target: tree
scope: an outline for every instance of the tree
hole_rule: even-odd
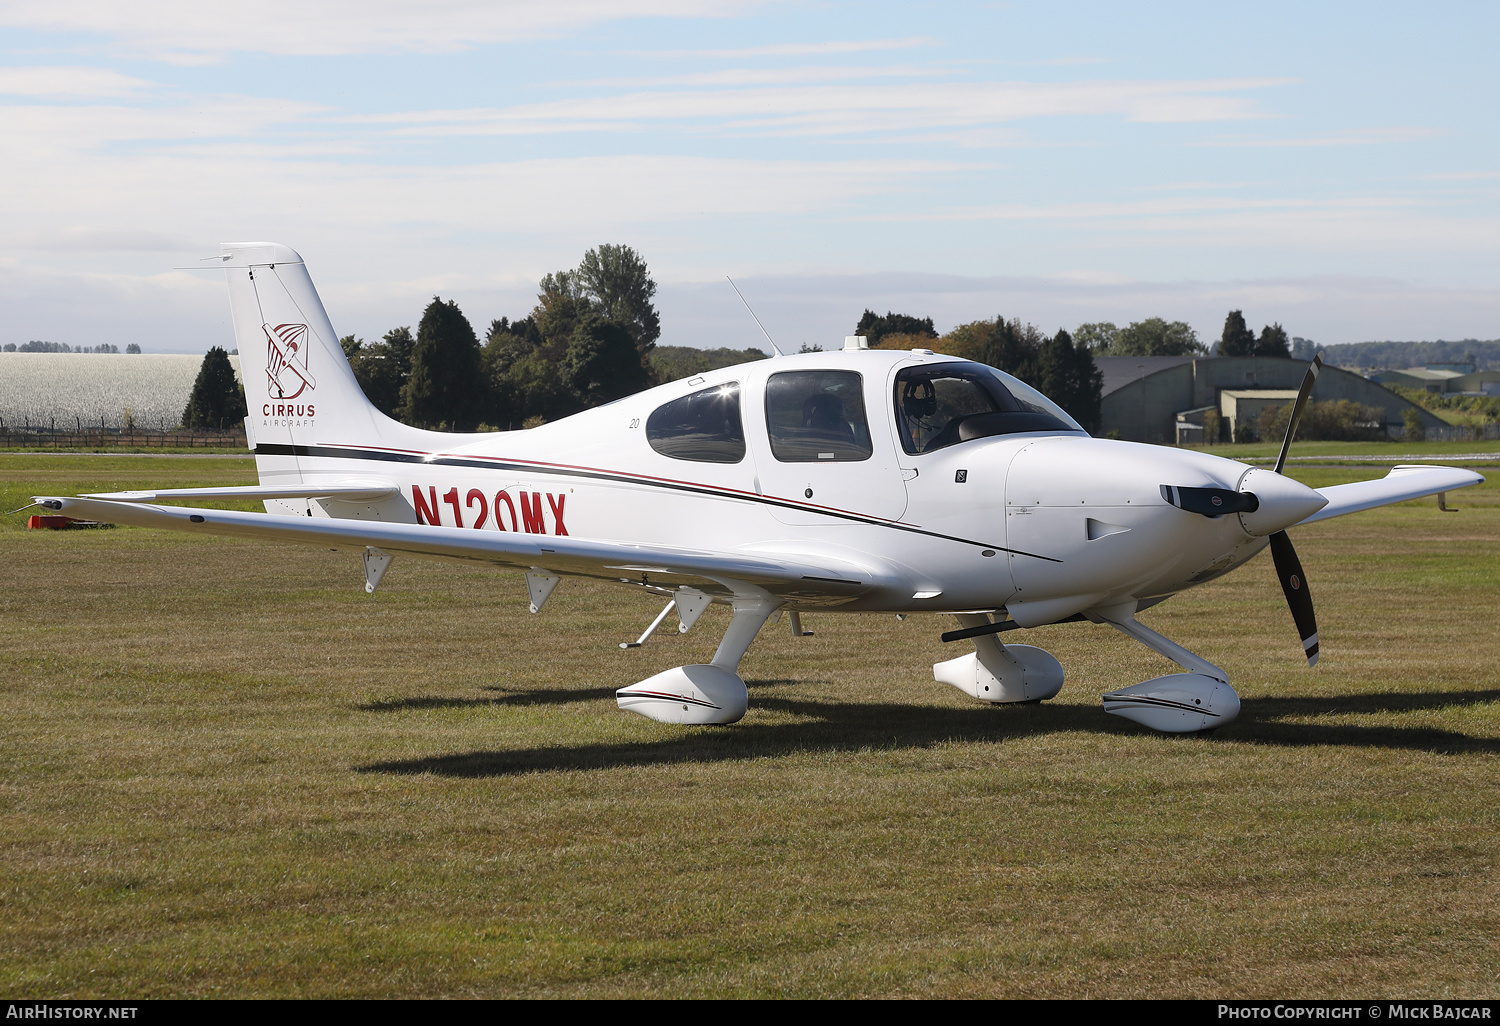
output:
[[[1069,333],[1060,329],[1053,338],[1042,343],[1035,361],[1036,379],[1031,383],[1060,406],[1091,434],[1099,429],[1102,394],[1102,373],[1097,369],[1092,354],[1086,349],[1075,345]]]
[[[221,429],[244,420],[248,413],[245,399],[226,351],[220,347],[211,347],[206,354],[182,416],[183,427],[203,429]]]
[[[979,362],[983,362],[986,343],[995,326],[995,321],[979,320],[958,325],[946,334],[932,341],[927,347],[941,353]]]
[[[1404,429],[1403,440],[1410,442],[1420,442],[1426,440],[1425,429],[1420,413],[1414,408],[1409,407],[1402,412]]]
[[[1132,323],[1126,328],[1119,331],[1112,344],[1100,355],[1121,356],[1173,356],[1202,354],[1205,349],[1191,326],[1184,322],[1166,322],[1163,318],[1155,317]]]
[[[923,339],[934,339],[938,337],[932,318],[919,318],[908,315],[889,312],[883,317],[876,315],[872,310],[866,309],[855,328],[854,334],[866,337],[871,348],[879,348],[883,339],[889,335],[918,336]]]
[[[657,345],[648,358],[654,381],[658,383],[666,383],[721,368],[766,359],[767,355],[764,351],[754,348],[739,350],[724,348],[709,350],[686,347]],[[821,350],[805,347],[802,351],[812,352]]]
[[[1380,408],[1366,406],[1350,400],[1310,401],[1304,409],[1298,422],[1296,438],[1310,440],[1372,441],[1386,437],[1384,412]],[[1256,434],[1261,441],[1279,441],[1284,438],[1289,420],[1292,403],[1263,410],[1255,422]]]
[[[1212,446],[1217,444],[1220,438],[1222,419],[1217,409],[1209,409],[1203,415],[1202,421],[1204,430],[1204,446]]]
[[[544,343],[556,346],[560,352],[567,344],[579,319],[591,309],[589,299],[582,293],[575,272],[564,270],[544,276],[540,282],[537,304],[528,319],[533,322]]]
[[[125,352],[128,354],[139,354],[142,352],[139,344],[133,343],[127,345]]]
[[[1016,318],[1008,322],[1002,317],[997,317],[984,345],[982,362],[1013,375],[1029,383],[1034,383],[1037,376],[1037,363],[1040,346],[1044,339],[1040,331],[1031,324],[1024,325]]]
[[[1114,346],[1120,330],[1111,322],[1093,322],[1080,325],[1072,335],[1074,346],[1105,356]]]
[[[409,327],[399,327],[387,332],[380,342],[369,343],[360,341],[352,349],[347,343],[354,340],[351,336],[341,340],[358,383],[369,401],[388,416],[397,416],[402,398],[402,390],[410,375],[411,356],[415,343]]]
[[[503,317],[492,321],[481,355],[482,370],[489,389],[487,421],[500,426],[523,424],[531,415],[556,416],[556,397],[567,392],[543,387],[548,360],[538,352],[544,341],[533,317],[529,316],[513,323]],[[533,406],[537,409],[528,414],[528,409]],[[537,366],[525,365],[529,361]]]
[[[504,403],[505,417],[496,416],[495,423],[530,427],[578,412],[580,404],[576,394],[563,379],[557,364],[546,357],[544,351],[537,350],[512,364],[502,377],[503,391],[496,403]]]
[[[649,387],[649,374],[627,326],[590,311],[579,320],[559,368],[564,380],[576,394],[583,409],[601,405]]]
[[[1286,332],[1279,323],[1264,327],[1255,346],[1253,355],[1260,357],[1270,357],[1291,358],[1289,340]]]
[[[1233,310],[1227,315],[1220,342],[1219,355],[1223,357],[1238,357],[1254,355],[1255,341],[1254,333],[1248,329],[1241,310]]]
[[[652,301],[657,288],[643,259],[632,248],[622,245],[603,244],[586,252],[573,276],[578,294],[587,299],[593,309],[607,319],[623,325],[631,334],[638,351],[643,357],[654,347],[660,335],[660,319]]]
[[[453,301],[444,302],[436,295],[424,312],[411,355],[411,370],[402,392],[402,418],[415,426],[434,427],[445,424],[456,430],[473,430],[482,414],[484,393],[478,341],[471,325]]]
[[[604,244],[586,252],[577,268],[546,274],[539,283],[537,302],[530,314],[513,322],[503,317],[491,322],[481,357],[481,377],[487,388],[483,408],[491,423],[531,426],[640,390],[656,382],[649,357],[660,335],[660,318],[652,302],[657,287],[639,253],[625,245]],[[624,351],[619,347],[621,337],[629,344]]]

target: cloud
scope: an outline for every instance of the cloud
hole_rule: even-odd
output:
[[[645,124],[686,123],[732,131],[790,134],[818,134],[896,131],[977,125],[1032,118],[1115,114],[1132,121],[1151,122],[1242,120],[1264,117],[1248,99],[1228,94],[1285,85],[1295,80],[1269,78],[1190,81],[1087,81],[1056,83],[1002,82],[906,83],[899,85],[826,86],[708,90],[650,91],[576,98],[509,107],[405,112],[354,117],[353,122],[391,125],[410,135],[511,135],[568,132],[628,131]]]
[[[44,67],[0,67],[0,94],[47,98],[72,98],[129,97],[137,95],[152,87],[152,83],[103,68],[71,66],[48,66]]]
[[[855,65],[817,65],[780,68],[731,68],[666,76],[599,79],[551,83],[555,86],[630,87],[653,87],[679,85],[732,86],[838,81],[883,78],[930,78],[951,76],[952,70],[943,66],[889,65],[870,67]]]
[[[126,52],[159,59],[198,62],[237,52],[309,56],[410,52],[437,53],[470,49],[483,44],[537,38],[577,30],[600,22],[646,17],[715,18],[742,13],[764,5],[765,0],[428,0],[420,4],[402,0],[262,0],[253,4],[206,4],[196,0],[133,0],[128,5],[111,0],[10,0],[0,7],[0,25],[105,36]]]
[[[846,40],[815,43],[792,43],[730,49],[673,50],[649,51],[625,51],[632,55],[661,58],[694,58],[739,59],[750,57],[766,57],[827,55],[940,46],[939,41],[929,36],[916,36],[898,39]]]
[[[641,225],[661,226],[721,216],[833,214],[854,208],[861,200],[966,171],[967,165],[941,161],[898,159],[823,161],[657,156],[557,158],[448,166],[382,166],[325,159],[278,159],[235,150],[172,148],[165,151],[61,151],[69,136],[68,126],[25,124],[34,130],[0,167],[0,186],[11,207],[0,233],[0,245],[11,249],[74,232],[81,238],[91,233],[192,236],[204,226],[261,234],[256,225],[292,224],[302,231],[346,229],[362,236],[383,232],[564,232],[585,227],[597,232]],[[158,128],[146,117],[146,125],[116,125],[120,134],[141,136]],[[0,130],[14,130],[16,118],[7,123],[0,108]],[[227,116],[218,111],[205,131]]]
[[[1247,136],[1223,136],[1199,141],[1194,145],[1233,147],[1320,147],[1383,144],[1421,141],[1445,134],[1443,130],[1420,127],[1378,127],[1374,128],[1353,129],[1310,136],[1278,138],[1262,138]]]
[[[1061,230],[1074,225],[1086,233],[1091,248],[1193,247],[1278,248],[1301,254],[1374,251],[1491,252],[1500,233],[1500,217],[1454,213],[1435,201],[1418,196],[1369,194],[1361,196],[1266,197],[1186,195],[1147,199],[1042,204],[1020,203],[957,207],[910,214],[886,214],[888,220],[973,222],[983,220],[1050,224]]]
[[[1453,181],[1483,180],[1500,178],[1500,171],[1468,171],[1466,172],[1446,172],[1429,174],[1424,177],[1430,180]]]
[[[79,253],[122,252],[143,252],[150,251],[179,253],[194,246],[198,241],[184,234],[168,234],[139,229],[103,229],[74,225],[43,232],[20,233],[12,237],[11,244],[15,250],[28,251]]]
[[[13,161],[33,152],[76,155],[103,152],[108,146],[121,143],[150,143],[195,145],[204,140],[272,135],[274,131],[329,111],[319,104],[248,97],[194,97],[191,102],[153,105],[99,104],[52,105],[28,104],[0,105],[0,136],[6,139],[8,159]]]

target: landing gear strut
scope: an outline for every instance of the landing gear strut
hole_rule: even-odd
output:
[[[711,662],[673,668],[617,691],[618,707],[662,722],[684,724],[726,724],[735,722],[744,716],[748,703],[748,693],[743,680],[736,674],[738,664],[765,622],[781,604],[767,593],[756,589],[736,592],[732,604],[733,618]]]

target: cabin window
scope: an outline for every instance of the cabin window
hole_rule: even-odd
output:
[[[694,392],[658,407],[647,419],[646,430],[648,442],[654,450],[671,458],[714,463],[739,463],[744,457],[746,450],[740,411],[740,387],[736,381]]]
[[[873,451],[865,410],[861,375],[851,371],[794,371],[770,375],[766,388],[766,416],[771,450],[776,459],[785,462],[843,462],[869,460]]]
[[[1042,394],[1014,378],[981,364],[965,362],[948,362],[903,368],[896,376],[894,397],[899,433],[906,454],[929,453],[967,440],[1004,434],[1028,432],[1083,432],[1081,427]]]

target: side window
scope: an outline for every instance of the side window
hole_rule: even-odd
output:
[[[712,463],[738,463],[743,459],[746,451],[740,411],[740,388],[736,381],[689,394],[658,407],[648,418],[646,428],[647,441],[655,451],[672,458]]]
[[[766,416],[772,453],[777,460],[785,462],[823,462],[860,461],[870,458],[873,452],[864,405],[861,374],[850,371],[804,371],[778,373],[770,376],[766,389]]]

